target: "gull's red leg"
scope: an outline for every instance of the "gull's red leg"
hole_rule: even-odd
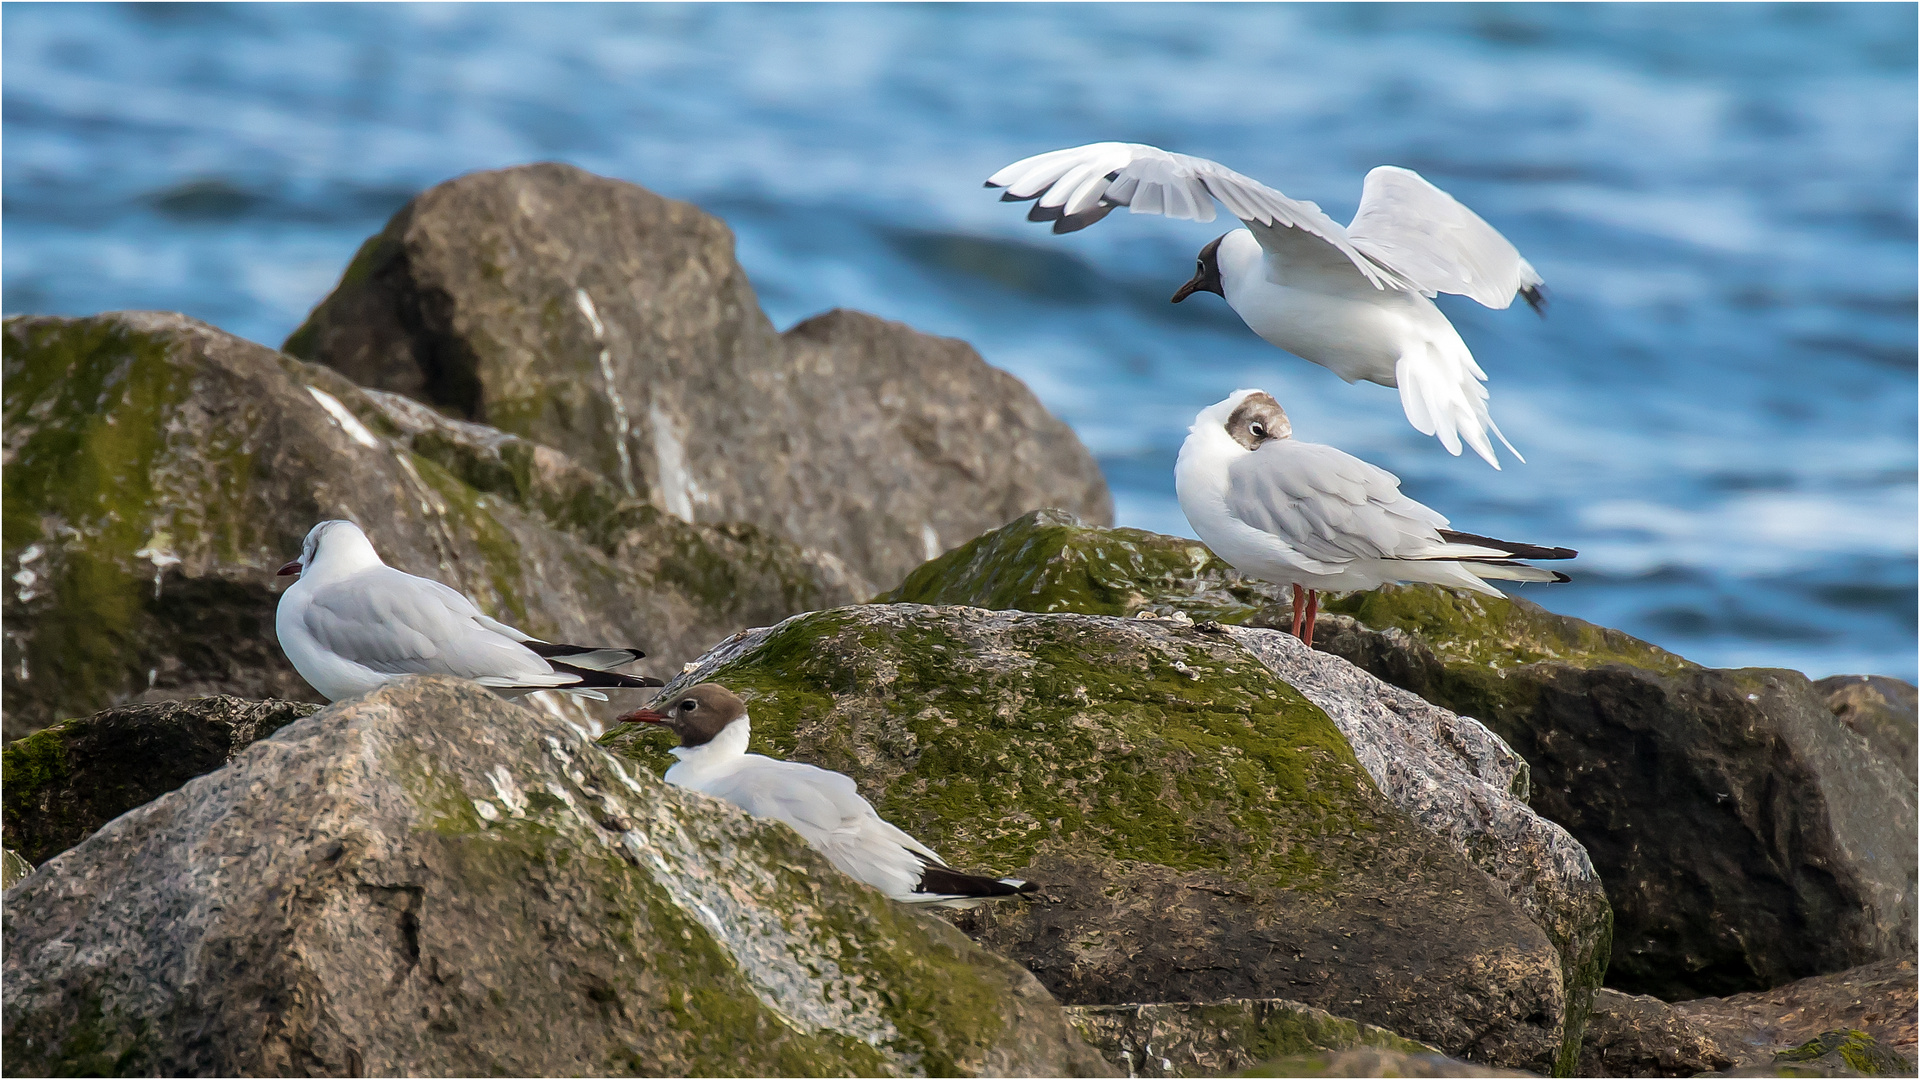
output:
[[[1311,648],[1313,643],[1314,631],[1319,605],[1319,597],[1318,590],[1308,590],[1308,599],[1305,623],[1305,636],[1301,639],[1307,647]]]
[[[1297,638],[1301,637],[1305,608],[1305,591],[1299,584],[1293,584],[1292,589],[1293,600],[1292,607],[1292,634]]]

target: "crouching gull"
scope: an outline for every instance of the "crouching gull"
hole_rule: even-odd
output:
[[[1201,540],[1218,556],[1248,576],[1293,587],[1293,633],[1311,647],[1320,591],[1364,590],[1395,582],[1425,582],[1502,596],[1486,579],[1564,583],[1567,575],[1516,561],[1572,559],[1576,551],[1510,542],[1447,529],[1448,518],[1401,493],[1395,475],[1329,446],[1294,440],[1286,413],[1272,396],[1258,389],[1243,389],[1199,412],[1179,453],[1175,469],[1176,493],[1184,513]]]
[[[646,707],[618,717],[619,721],[664,725],[680,737],[681,745],[669,751],[679,760],[664,774],[666,782],[731,802],[753,815],[785,822],[841,871],[898,902],[964,908],[989,900],[1034,892],[1038,886],[1018,879],[981,877],[952,870],[937,854],[901,830],[880,818],[849,776],[810,765],[747,753],[751,722],[743,700],[716,683],[697,684],[662,712]]]
[[[643,688],[664,686],[660,680],[611,672],[645,656],[636,649],[588,647],[545,642],[482,614],[468,598],[446,585],[386,566],[360,527],[343,519],[319,522],[307,535],[299,558],[280,567],[278,575],[299,575],[277,603],[276,628],[281,647],[300,675],[330,702],[362,693],[405,675],[449,675],[470,679],[508,698],[546,689],[606,701],[597,688]]]
[[[1036,200],[1028,219],[1052,222],[1055,233],[1076,231],[1098,221],[1116,207],[1202,222],[1214,221],[1216,198],[1246,226],[1218,237],[1200,250],[1196,274],[1171,297],[1176,304],[1199,290],[1220,294],[1255,333],[1275,346],[1329,369],[1349,383],[1362,379],[1398,389],[1407,419],[1420,432],[1437,437],[1451,454],[1460,455],[1463,440],[1494,468],[1500,468],[1488,431],[1524,462],[1489,416],[1484,373],[1454,327],[1429,298],[1440,292],[1463,294],[1490,308],[1506,309],[1518,293],[1537,312],[1544,312],[1543,279],[1509,241],[1476,214],[1410,169],[1378,166],[1365,177],[1359,209],[1344,228],[1311,202],[1296,200],[1207,159],[1175,154],[1148,145],[1110,142],[1042,153],[1007,166],[985,181],[1008,201]]]

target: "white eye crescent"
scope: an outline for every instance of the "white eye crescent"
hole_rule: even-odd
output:
[[[1252,422],[1249,427],[1250,434],[1256,439],[1265,438],[1267,434],[1266,426],[1259,422]]]

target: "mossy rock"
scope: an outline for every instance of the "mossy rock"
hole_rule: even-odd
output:
[[[106,822],[225,764],[242,749],[320,708],[312,703],[281,701],[251,702],[226,695],[180,702],[154,702],[125,706],[64,722],[8,745],[0,756],[3,766],[4,844],[38,865],[82,841]]]
[[[218,770],[113,822],[9,892],[4,933],[6,1062],[21,1075],[1100,1075],[1110,1071],[1027,972],[838,874],[790,831],[625,769],[575,725],[523,709],[462,681],[406,679],[288,726]]]
[[[1757,990],[1915,948],[1916,818],[1914,792],[1900,761],[1836,720],[1820,695],[1798,672],[1710,670],[1618,631],[1556,614],[1524,599],[1461,594],[1433,586],[1390,587],[1326,598],[1315,645],[1456,714],[1479,719],[1530,764],[1533,809],[1562,826],[1587,849],[1613,903],[1610,987],[1676,1000]],[[1245,581],[1195,541],[1083,526],[1060,514],[1031,515],[925,565],[887,598],[1041,611],[1184,613],[1225,623],[1285,627],[1292,613],[1279,588]]]
[[[1912,1076],[1915,1072],[1915,1062],[1877,1042],[1871,1035],[1856,1029],[1835,1029],[1823,1033],[1801,1045],[1774,1055],[1774,1062],[1781,1064],[1842,1064],[1863,1076]]]
[[[671,518],[558,452],[477,424],[457,423],[396,396],[365,393],[337,375],[175,314],[133,312],[84,318],[16,317],[4,323],[4,543],[4,706],[8,738],[131,700],[228,693],[247,698],[316,699],[280,653],[273,629],[277,567],[295,554],[314,522],[338,516],[361,523],[391,565],[458,587],[486,611],[540,637],[646,649],[641,672],[666,675],[732,630],[866,595],[869,587],[834,560],[749,526],[693,525]]]
[[[1383,1028],[1338,1016],[1285,998],[1194,1003],[1163,1003],[1068,1007],[1069,1019],[1090,1043],[1134,1075],[1180,1077],[1221,1076],[1239,1072],[1281,1056],[1368,1047],[1418,1054],[1437,1054],[1435,1048],[1399,1036]]]
[[[798,617],[719,649],[683,678],[727,684],[750,701],[755,749],[850,773],[883,815],[963,867],[1042,881],[1044,901],[980,909],[961,918],[976,939],[1030,967],[1056,995],[1073,1005],[1266,997],[1281,989],[1310,1004],[1484,1059],[1551,1066],[1560,1050],[1565,1006],[1558,959],[1548,939],[1465,858],[1387,803],[1328,717],[1229,638],[1166,621],[1009,613],[903,604],[839,609]],[[657,770],[670,761],[656,730],[610,731],[604,743]]]
[[[0,890],[9,889],[30,874],[35,867],[11,848],[0,851]]]

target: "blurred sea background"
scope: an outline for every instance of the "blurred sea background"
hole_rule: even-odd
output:
[[[1461,529],[1580,548],[1573,585],[1519,590],[1548,608],[1617,627],[1706,664],[1916,676],[1916,15],[1914,5],[684,5],[7,4],[4,8],[3,308],[7,314],[170,308],[276,346],[332,287],[357,246],[415,192],[466,171],[558,159],[695,203],[727,220],[764,306],[780,328],[833,306],[859,308],[966,341],[1025,381],[1090,444],[1114,489],[1121,524],[1192,535],[1174,500],[1171,466],[1194,412],[1242,385],[1272,390],[1304,439],[1331,443],[1389,469]],[[1528,460],[1497,472],[1408,428],[1393,390],[1339,379],[1261,342],[1214,295],[1169,305],[1198,248],[1227,227],[1119,214],[1083,233],[1056,238],[980,187],[987,174],[1024,155],[1099,140],[1139,141],[1215,159],[1347,220],[1370,166],[1407,165],[1454,194],[1511,238],[1549,281],[1550,317],[1440,298],[1490,377],[1493,415]]]

